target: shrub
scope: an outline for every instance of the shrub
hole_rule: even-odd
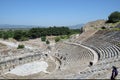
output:
[[[26,46],[22,45],[19,44],[17,48],[18,49],[22,49]]]
[[[107,28],[103,26],[102,28],[101,26],[101,29],[105,29]]]
[[[50,44],[50,43],[47,39],[46,44]]]
[[[46,36],[42,36],[41,39],[41,41],[46,41]]]
[[[55,42],[59,42],[60,41],[60,37],[56,37],[55,40]]]
[[[120,47],[120,42],[116,45]]]

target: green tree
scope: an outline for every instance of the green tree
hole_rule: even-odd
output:
[[[14,37],[13,38],[19,41],[25,41],[29,39],[29,35],[27,31],[26,29],[26,31],[20,30],[15,30],[14,33]]]
[[[3,39],[8,39],[9,37],[8,33],[6,32],[4,32]]]
[[[120,21],[120,12],[116,11],[112,13],[108,16],[108,21],[106,22],[114,23]]]
[[[14,37],[13,38],[19,41],[20,41],[22,36],[24,36],[22,34],[22,30],[16,30],[14,33]]]
[[[14,30],[13,32],[11,29],[7,31],[7,32],[9,36],[9,38],[13,38],[14,34]]]
[[[0,31],[0,38],[3,38],[4,31]]]
[[[38,37],[37,34],[38,36],[38,28],[33,28],[29,30],[29,32],[30,38],[34,39]]]

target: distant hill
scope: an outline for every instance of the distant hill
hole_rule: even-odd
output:
[[[29,25],[14,25],[4,24],[0,24],[0,29],[4,29],[13,28],[28,28],[39,27],[43,27],[45,26],[41,26]]]
[[[69,26],[70,29],[79,29],[85,25],[83,24],[79,24],[75,25]]]
[[[42,26],[30,25],[14,25],[4,24],[0,24],[0,29],[6,29],[19,28],[28,28],[41,27],[48,27],[46,26]],[[85,25],[83,24],[79,24],[75,25],[67,26],[68,27],[71,29],[79,29]]]

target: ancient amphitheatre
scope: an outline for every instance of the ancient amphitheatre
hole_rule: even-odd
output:
[[[42,42],[38,39],[30,40],[28,41],[18,42],[12,39],[8,40],[0,40],[0,78],[3,79],[110,79],[112,67],[113,65],[117,67],[119,72],[120,70],[120,56],[119,58],[120,52],[120,30],[115,30],[112,28],[120,28],[120,24],[115,25],[113,26],[106,24],[104,20],[98,20],[96,21],[90,22],[88,23],[83,27],[84,31],[82,34],[73,35],[67,40],[62,41],[55,43],[51,38],[50,42],[52,42],[48,45],[47,45],[43,42]],[[16,49],[17,44],[24,44],[26,45],[25,49]],[[105,26],[107,29],[102,30],[101,27]],[[92,66],[89,65],[90,62],[94,62]],[[118,74],[117,79],[120,79],[120,74]]]

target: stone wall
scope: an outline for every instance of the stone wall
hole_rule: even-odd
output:
[[[8,71],[9,71],[19,65],[20,65],[34,61],[39,60],[40,60],[42,56],[45,56],[40,53],[39,54],[29,55],[22,57],[16,58],[9,60],[0,62],[0,75]]]

